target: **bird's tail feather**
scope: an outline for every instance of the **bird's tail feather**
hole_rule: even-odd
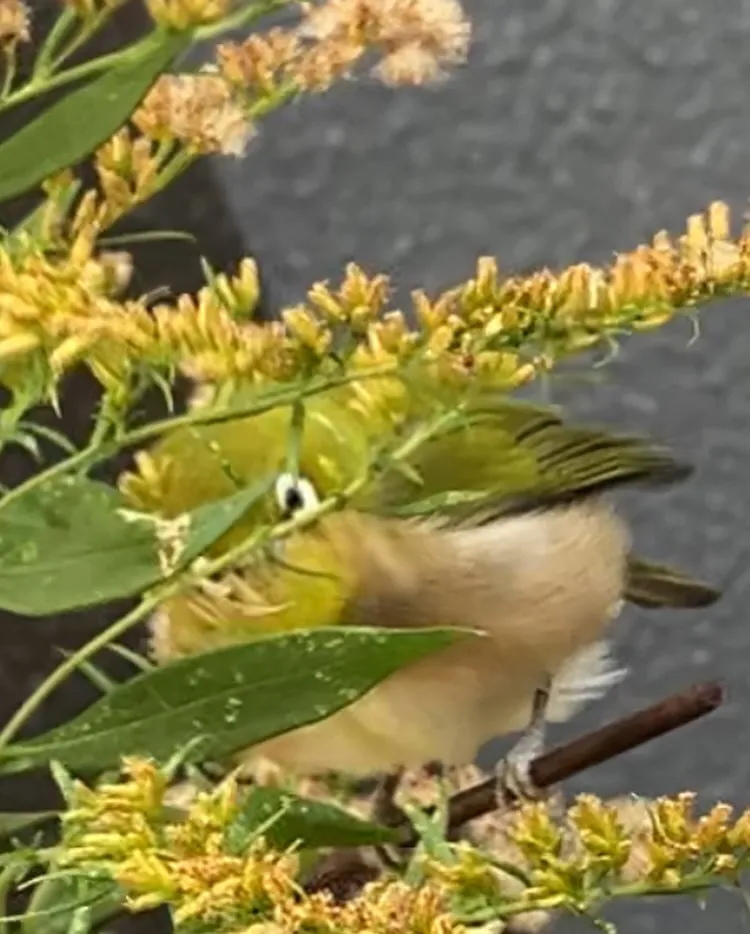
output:
[[[529,474],[528,483],[518,483],[514,489],[500,488],[477,506],[477,512],[487,513],[483,521],[536,509],[566,505],[631,484],[657,489],[674,485],[686,480],[694,470],[691,466],[675,458],[669,451],[642,438],[567,424],[553,411],[522,405],[504,407],[498,418],[498,424],[512,437],[514,447],[532,457],[535,467]]]
[[[622,681],[628,672],[626,668],[617,667],[606,641],[600,641],[584,648],[570,658],[560,670],[552,683],[550,700],[547,712],[547,719],[552,722],[562,722],[573,716],[586,704],[603,696],[615,685]]]
[[[717,602],[721,595],[720,590],[702,581],[694,579],[676,569],[650,562],[631,556],[629,560],[625,595],[627,600],[642,607],[651,609],[668,608],[696,608],[709,606]]]

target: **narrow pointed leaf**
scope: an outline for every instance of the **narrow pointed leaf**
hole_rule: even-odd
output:
[[[120,246],[128,246],[134,244],[167,241],[185,241],[195,243],[197,239],[191,232],[176,230],[148,230],[119,235],[106,236],[98,238],[98,244],[105,247]]]
[[[25,829],[40,824],[57,816],[57,812],[53,811],[44,811],[40,812],[4,812],[0,813],[0,838],[11,837]]]
[[[108,139],[124,124],[143,98],[155,80],[190,42],[190,33],[156,32],[137,47],[131,48],[120,63],[67,95],[21,129],[0,146],[0,201],[15,197],[58,172],[82,160]]]
[[[149,671],[114,689],[73,721],[34,740],[12,745],[0,752],[0,772],[23,771],[56,760],[73,769],[99,769],[116,765],[123,755],[145,755],[164,761],[193,742],[191,760],[219,758],[300,726],[315,722],[346,706],[396,670],[467,635],[452,629],[392,630],[336,627],[273,635],[249,643],[232,645]]]
[[[35,899],[36,912],[25,914],[20,930],[22,934],[70,934],[79,930],[100,930],[99,926],[123,909],[124,894],[114,882],[101,876],[80,874],[80,876],[64,876],[46,879],[39,884],[43,887],[43,894]],[[91,927],[75,927],[74,922],[87,908]]]
[[[239,814],[227,829],[225,840],[229,851],[241,856],[259,833],[274,848],[285,849],[296,843],[306,848],[347,847],[381,844],[395,841],[398,837],[394,830],[364,820],[333,804],[305,798],[276,787],[257,787],[250,791]]]
[[[86,606],[91,606],[141,593],[170,574],[187,566],[238,521],[270,487],[267,480],[185,514],[189,521],[182,533],[180,548],[172,553],[159,544],[159,532],[152,518],[140,514],[122,515],[127,503],[116,489],[89,479],[74,476],[60,478],[33,489],[4,505],[0,499],[0,608],[30,616],[41,616]]]

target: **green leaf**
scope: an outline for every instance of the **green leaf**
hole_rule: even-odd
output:
[[[241,812],[227,829],[225,838],[229,851],[240,856],[255,838],[261,835],[274,848],[283,850],[297,843],[306,848],[339,847],[352,847],[393,842],[398,838],[394,830],[362,819],[333,804],[304,798],[277,787],[256,787],[249,792]]]
[[[34,826],[56,817],[58,812],[52,811],[44,811],[40,812],[0,812],[0,838],[5,838],[13,836],[26,828]]]
[[[187,514],[189,520],[180,552],[175,552],[173,566],[162,567],[155,518],[139,513],[121,514],[127,503],[116,489],[83,477],[60,477],[28,491],[4,506],[0,499],[0,608],[28,616],[42,616],[85,606],[91,606],[141,593],[174,572],[184,568],[231,528],[270,487],[270,480],[243,489],[222,500],[206,504]]]
[[[335,627],[273,635],[248,643],[231,645],[139,675],[99,700],[73,721],[35,739],[9,746],[0,751],[0,772],[23,771],[56,760],[73,769],[103,768],[117,764],[123,755],[149,755],[163,761],[200,736],[204,740],[191,751],[192,761],[221,757],[309,723],[313,723],[348,705],[396,670],[468,634],[452,629],[398,630]]]
[[[21,924],[21,934],[70,934],[71,930],[87,930],[100,925],[118,913],[122,908],[124,895],[117,885],[107,878],[81,874],[52,876],[41,881],[35,890],[30,907]],[[89,928],[74,925],[83,913],[89,923]]]
[[[109,651],[129,662],[132,666],[141,671],[146,671],[151,669],[155,666],[147,657],[125,645],[117,643],[109,643],[106,647]]]
[[[124,52],[122,62],[66,96],[21,129],[0,146],[0,201],[14,197],[33,187],[52,175],[82,160],[114,134],[126,121],[139,104],[157,78],[190,43],[190,33],[162,32],[152,33],[146,40]]]
[[[72,442],[62,433],[43,425],[37,424],[33,422],[21,422],[19,426],[28,432],[36,435],[54,444],[70,456],[75,456],[79,451]]]
[[[54,760],[49,763],[49,770],[53,779],[57,785],[65,804],[72,808],[76,800],[77,791],[76,786],[76,781],[70,773],[60,762]]]
[[[191,232],[176,230],[148,230],[119,235],[114,235],[98,238],[97,243],[101,246],[107,247],[118,246],[128,246],[134,244],[167,241],[184,241],[193,243],[197,242],[197,238]]]
[[[97,689],[104,695],[116,687],[117,682],[101,669],[92,662],[84,659],[77,662],[76,666],[82,675]],[[66,659],[71,657],[75,653],[65,650],[61,650],[60,653]]]
[[[426,811],[415,805],[409,804],[405,805],[404,809],[415,831],[426,854],[431,857],[444,863],[454,862],[456,858],[446,834],[447,830],[447,815],[444,803],[433,812]]]
[[[243,517],[252,506],[269,493],[273,485],[274,477],[270,476],[225,498],[200,506],[190,513],[191,522],[185,545],[185,549],[179,564],[183,567],[202,554],[228,530]]]

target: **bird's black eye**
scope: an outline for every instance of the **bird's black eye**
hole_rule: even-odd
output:
[[[310,481],[301,476],[295,476],[289,473],[284,473],[279,476],[276,482],[275,491],[277,502],[283,514],[287,516],[291,516],[300,511],[315,508],[320,501],[314,486]]]

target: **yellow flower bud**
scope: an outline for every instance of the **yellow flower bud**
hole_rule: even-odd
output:
[[[0,340],[0,363],[13,358],[27,355],[37,349],[41,346],[41,340],[39,336],[29,331],[21,331],[9,337]]]
[[[310,310],[302,305],[286,310],[282,313],[283,321],[289,331],[301,344],[319,355],[323,354],[331,344],[332,336],[328,328],[319,321]]]
[[[67,338],[52,351],[49,357],[49,365],[55,375],[61,374],[82,358],[85,354],[98,340],[98,335],[92,332],[77,334]]]

